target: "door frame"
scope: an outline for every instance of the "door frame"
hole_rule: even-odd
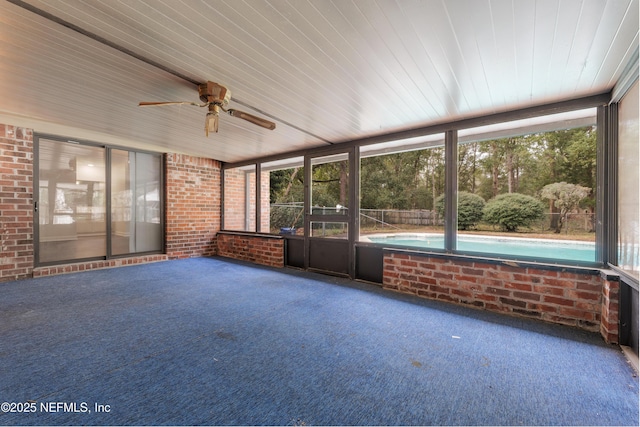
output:
[[[359,147],[354,147],[345,148],[332,148],[304,156],[304,269],[313,269],[312,254],[311,247],[315,240],[324,239],[311,236],[311,223],[315,221],[335,222],[347,224],[348,236],[344,242],[347,252],[347,276],[354,279],[356,273],[355,264],[355,244],[359,238],[359,184],[356,171],[359,163]],[[347,154],[348,166],[348,199],[346,215],[314,215],[312,211],[312,163],[314,159],[335,155],[343,155]],[[337,266],[334,270],[322,270],[323,272],[344,275],[343,270]]]

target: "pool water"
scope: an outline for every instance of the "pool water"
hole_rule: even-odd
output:
[[[591,242],[543,239],[531,239],[484,235],[479,236],[459,235],[457,245],[459,251],[491,253],[514,256],[520,256],[580,261],[595,262],[595,243]],[[375,235],[365,236],[374,243],[424,248],[444,249],[444,236],[440,234],[401,234]]]

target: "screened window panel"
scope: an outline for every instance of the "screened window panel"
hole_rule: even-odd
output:
[[[595,228],[597,128],[595,108],[576,111],[462,130],[459,134],[458,159],[458,233],[456,246],[459,251],[497,254],[501,256],[559,260],[590,263],[596,262]]]
[[[639,106],[638,83],[636,83],[623,98],[619,106],[619,117],[618,178],[619,183],[618,204],[618,266],[636,278],[640,278],[640,215],[639,211],[640,201],[640,177],[638,168],[639,150]]]
[[[445,167],[444,134],[435,134],[420,138],[413,138],[402,141],[394,141],[362,147],[360,166],[360,241],[377,243],[383,245],[395,245],[416,247],[426,249],[444,249],[444,214],[437,211],[436,204],[445,189]]]
[[[303,183],[304,175],[303,158],[293,158],[265,163],[261,164],[262,178],[261,183],[263,187],[261,191],[262,202],[261,213],[262,232],[270,232],[276,234],[303,234],[304,220],[304,187]]]
[[[340,154],[338,155],[312,159],[311,213],[313,215],[348,215],[349,191],[348,183],[349,179],[349,162],[346,154]]]
[[[224,229],[236,231],[256,231],[256,168],[254,164],[246,167],[227,169],[224,172]]]

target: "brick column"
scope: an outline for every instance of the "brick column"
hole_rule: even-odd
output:
[[[190,156],[181,154],[167,154],[165,158],[166,167],[166,254],[171,259],[216,255],[216,234],[220,229],[221,205],[221,163],[215,160]]]
[[[600,329],[600,333],[607,343],[616,345],[619,341],[619,291],[620,287],[619,276],[612,272],[605,270],[601,274],[603,283],[602,290],[601,318]]]
[[[13,126],[0,124],[0,281],[12,280],[31,277],[33,269],[34,259],[33,232],[34,227],[33,220],[33,135],[32,130]]]

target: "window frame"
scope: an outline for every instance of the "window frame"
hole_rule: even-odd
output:
[[[457,239],[457,201],[457,161],[458,131],[470,128],[561,113],[597,107],[596,124],[598,130],[597,145],[597,165],[598,171],[597,184],[601,189],[605,183],[602,177],[603,166],[610,158],[603,155],[614,141],[610,138],[611,121],[606,119],[609,115],[612,92],[608,91],[581,98],[530,107],[453,121],[353,140],[338,144],[332,144],[330,148],[334,150],[345,150],[356,149],[355,165],[360,165],[360,148],[379,143],[425,136],[437,133],[445,133],[445,161],[446,173],[445,192],[448,201],[445,212],[445,249],[420,249],[421,252],[447,253],[452,256],[460,255],[470,256],[456,249]],[[486,258],[533,262],[550,265],[566,265],[590,267],[604,267],[609,259],[605,252],[612,250],[608,238],[612,234],[610,221],[602,221],[606,214],[612,207],[610,193],[610,188],[597,193],[596,220],[596,262],[586,262],[566,260],[554,262],[547,258],[509,256],[492,253],[473,253],[472,256],[482,259]],[[239,162],[223,164],[223,172],[228,169],[255,164],[257,169],[263,163],[301,156],[308,158],[321,156],[329,147],[319,147],[314,149],[300,150]],[[356,209],[353,213],[353,217],[359,217],[359,203],[355,203]],[[360,181],[360,172],[358,166],[354,179]],[[260,176],[256,180],[256,186],[260,186]],[[259,214],[255,221],[260,221]]]

